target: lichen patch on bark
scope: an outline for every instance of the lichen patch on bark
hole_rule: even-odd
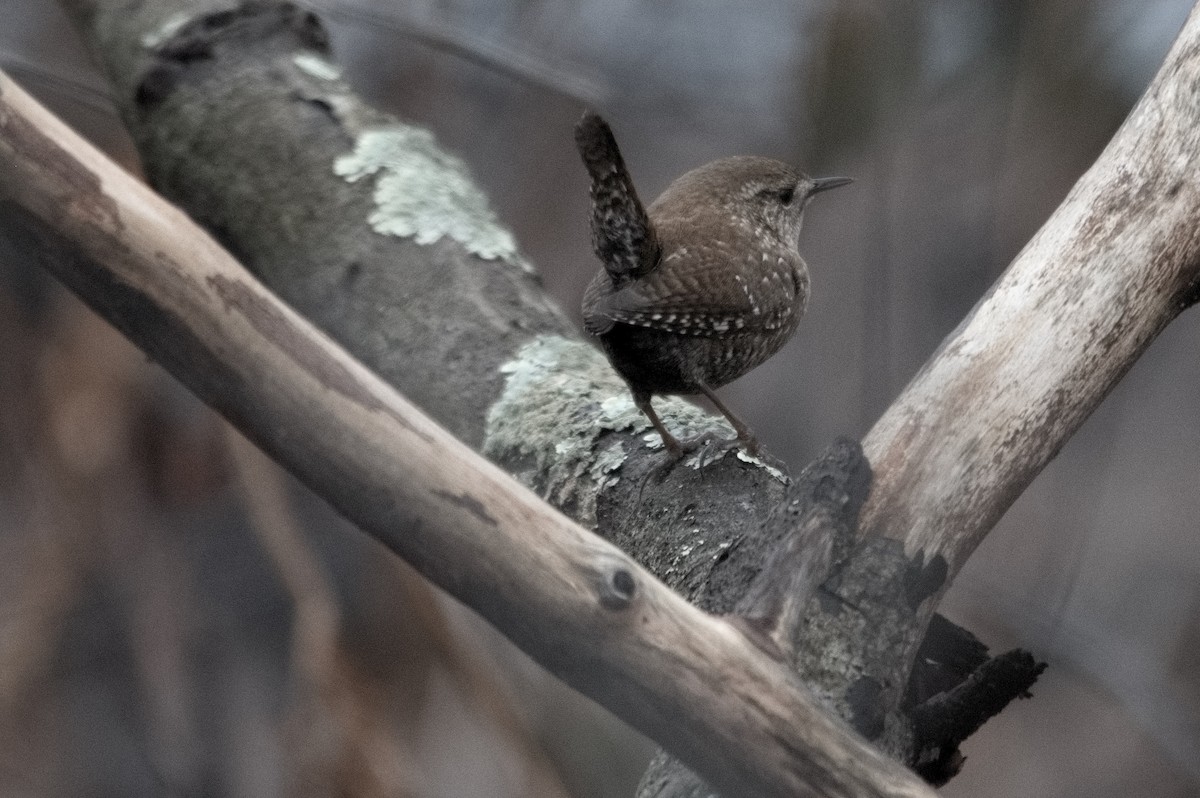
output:
[[[596,495],[619,480],[619,471],[625,462],[631,438],[624,436],[602,439],[614,432],[642,433],[640,441],[651,448],[661,447],[661,439],[633,403],[627,387],[597,349],[585,343],[555,335],[541,335],[522,347],[513,359],[501,366],[506,386],[488,413],[483,453],[502,464],[556,506],[567,510],[584,525],[596,527]],[[655,401],[671,424],[693,430],[707,430],[717,422],[697,407],[680,399],[660,398]]]
[[[483,193],[475,186],[464,163],[443,150],[429,131],[397,123],[359,131],[352,151],[337,158],[333,167],[335,174],[352,183],[367,177],[375,178],[373,197],[375,208],[367,221],[378,234],[409,238],[422,245],[432,244],[444,237],[449,237],[477,256],[487,260],[499,260],[528,269],[528,264],[518,253],[514,236],[499,224]]]

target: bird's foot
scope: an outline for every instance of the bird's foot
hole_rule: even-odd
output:
[[[668,470],[682,458],[694,452],[699,452],[696,462],[696,469],[702,469],[720,460],[728,452],[739,449],[746,455],[740,459],[756,462],[778,472],[785,481],[790,478],[786,463],[766,453],[750,430],[744,428],[739,431],[738,437],[724,438],[711,431],[677,442],[681,445],[678,454],[673,454],[673,459],[664,465]]]
[[[680,439],[672,437],[664,440],[666,451],[666,459],[649,472],[648,477],[661,481],[677,465],[688,456],[699,452],[695,467],[699,470],[719,460],[727,453],[740,447],[752,456],[759,456],[759,445],[752,435],[724,438],[712,429],[691,437]]]
[[[678,461],[689,454],[698,453],[696,464],[697,469],[703,469],[708,465],[719,460],[727,453],[738,448],[743,448],[749,453],[758,451],[757,441],[752,437],[745,439],[739,437],[725,439],[712,430],[692,437],[678,441],[681,450],[674,460]]]
[[[690,444],[692,439],[681,441],[672,437],[666,447],[666,457],[659,463],[648,471],[640,483],[634,507],[640,507],[643,493],[646,486],[652,480],[657,484],[661,483],[666,477],[689,453],[696,449],[684,445],[685,443]]]
[[[689,455],[699,452],[695,466],[698,471],[718,461],[728,452],[739,449],[764,466],[778,471],[785,482],[790,478],[786,463],[764,452],[753,435],[726,438],[711,430],[697,435],[681,439],[672,437],[667,443],[664,459],[648,471],[640,483],[634,508],[639,508],[646,485],[652,481],[656,484],[661,484],[671,472]]]
[[[634,507],[640,507],[643,493],[647,484],[653,480],[656,484],[660,484],[666,477],[685,457],[701,448],[705,443],[705,439],[714,437],[713,433],[709,432],[681,440],[667,433],[663,433],[662,437],[665,448],[665,455],[664,459],[648,471],[640,483]]]
[[[754,464],[765,469],[781,482],[787,485],[791,480],[790,470],[786,462],[769,454],[759,446],[756,439],[751,435],[748,440],[742,439],[743,444],[741,448],[745,456],[739,454],[739,458],[749,463]]]

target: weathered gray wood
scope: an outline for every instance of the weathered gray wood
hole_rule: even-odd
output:
[[[730,623],[705,614],[668,589],[618,549],[567,519],[435,423],[263,287],[194,223],[66,128],[0,72],[0,227],[94,308],[332,505],[403,557],[428,578],[480,613],[547,668],[663,744],[728,795],[931,796],[932,792],[910,772],[872,748],[824,711],[784,662],[765,654]]]
[[[903,541],[907,552],[945,558],[951,579],[992,526],[1172,319],[1196,301],[1200,274],[1200,14],[1194,9],[1156,77],[1096,163],[1081,177],[1061,205],[868,434],[863,444],[879,482],[864,512],[863,531]]]
[[[862,442],[875,473],[875,485],[861,516],[860,534],[864,540],[892,541],[919,570],[909,575],[919,600],[913,619],[922,627],[966,560],[1016,498],[1055,455],[1167,324],[1200,297],[1200,17],[1200,6],[1195,7],[1155,78],[1103,153],[982,300],[947,339]],[[897,653],[896,662],[910,664],[920,637],[913,635]],[[905,684],[907,670],[899,669],[894,679]]]
[[[1194,9],[1155,79],[1105,151],[995,285],[937,351],[863,441],[876,479],[859,521],[860,544],[805,617],[806,648],[798,662],[807,682],[870,740],[913,763],[911,721],[900,711],[917,649],[931,615],[961,565],[1003,513],[1165,326],[1196,300],[1200,274],[1200,50],[1200,7]]]

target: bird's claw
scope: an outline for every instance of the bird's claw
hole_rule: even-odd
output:
[[[679,442],[682,450],[675,460],[681,459],[688,454],[698,452],[696,469],[701,469],[719,460],[730,451],[741,447],[751,451],[747,444],[751,444],[756,452],[758,443],[751,438],[748,442],[740,438],[724,438],[712,431],[708,431]]]
[[[763,452],[756,438],[751,434],[729,438],[722,437],[717,432],[710,430],[681,440],[673,437],[667,442],[665,459],[647,472],[639,487],[635,507],[640,506],[645,486],[651,481],[660,484],[673,469],[689,455],[697,453],[695,469],[701,470],[718,461],[727,453],[739,449],[768,467],[773,468],[786,475],[788,471],[785,463]]]

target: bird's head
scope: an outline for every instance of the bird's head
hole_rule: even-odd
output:
[[[773,159],[754,156],[736,156],[717,160],[688,172],[673,182],[651,208],[669,206],[677,213],[700,215],[705,210],[719,209],[756,229],[773,234],[794,248],[798,245],[804,209],[815,194],[853,182],[851,178],[842,177],[812,178],[790,165]]]

